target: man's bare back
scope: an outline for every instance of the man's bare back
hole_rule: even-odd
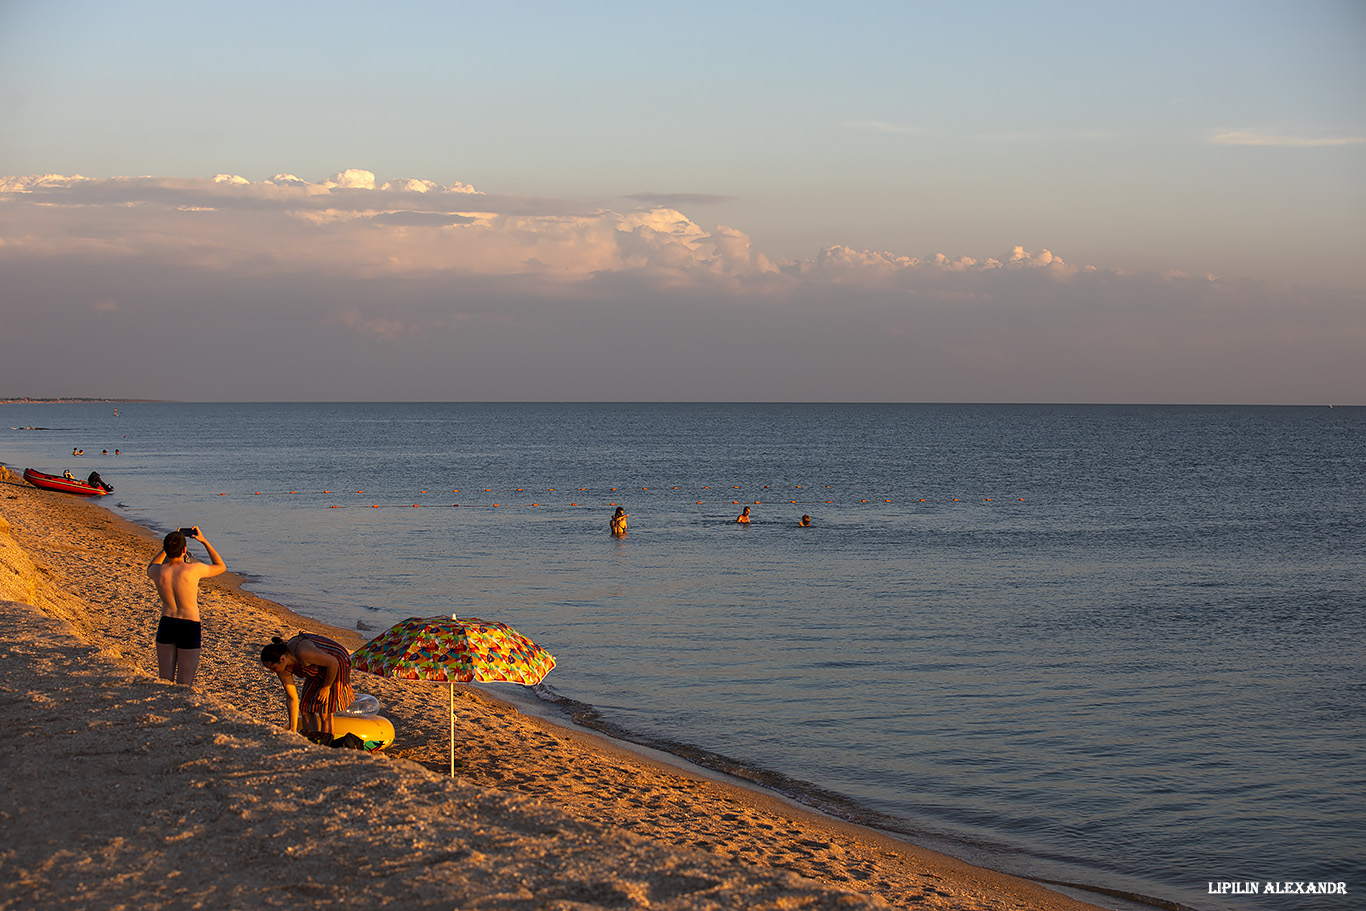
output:
[[[188,685],[192,684],[200,655],[200,617],[197,600],[199,580],[224,573],[227,567],[221,557],[195,526],[187,536],[178,531],[167,535],[162,549],[147,568],[147,574],[152,580],[161,601],[162,621],[158,628],[156,643],[160,677]],[[187,549],[187,540],[197,540],[205,546],[212,561],[208,564],[190,561]]]
[[[148,570],[161,601],[163,616],[199,622],[200,618],[197,602],[198,584],[200,579],[215,575],[227,568],[222,565],[197,563],[175,562],[174,563],[152,564]]]

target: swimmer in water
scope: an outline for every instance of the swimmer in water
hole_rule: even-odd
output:
[[[741,524],[751,524],[750,511],[750,507],[745,506],[740,516],[737,516],[736,523]]]
[[[611,534],[616,537],[624,537],[627,533],[627,523],[626,519],[629,514],[625,513],[623,507],[617,507],[616,511],[610,521],[610,526]]]
[[[803,515],[798,523],[802,527],[809,527],[811,523],[810,515]]]

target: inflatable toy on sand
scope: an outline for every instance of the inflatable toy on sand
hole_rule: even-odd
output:
[[[376,750],[387,748],[395,738],[395,731],[391,722],[378,714],[382,707],[377,698],[368,694],[357,694],[351,706],[343,712],[334,714],[332,718],[333,737],[342,737],[349,733],[354,734],[365,743],[367,749]]]

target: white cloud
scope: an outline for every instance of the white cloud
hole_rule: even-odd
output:
[[[1222,130],[1213,132],[1208,141],[1218,145],[1306,148],[1319,147],[1337,147],[1366,144],[1366,136],[1293,135],[1282,132],[1268,132],[1252,130]]]
[[[386,180],[353,169],[314,183],[285,173],[262,181],[144,177],[97,179],[44,175],[0,178],[0,267],[5,275],[6,332],[0,335],[0,379],[71,395],[105,393],[158,398],[167,371],[195,378],[179,395],[204,398],[689,399],[1072,401],[1356,401],[1366,384],[1359,351],[1366,347],[1366,304],[1358,293],[1078,266],[1048,248],[907,255],[834,244],[798,260],[774,262],[736,227],[703,225],[665,205],[622,212],[559,200],[500,196],[418,179]],[[68,327],[98,312],[100,332],[73,339]]]
[[[370,171],[358,169],[349,169],[336,173],[321,184],[328,189],[338,188],[353,189],[375,189],[375,175]]]
[[[732,228],[705,229],[674,209],[660,207],[623,213],[599,209],[576,209],[561,202],[489,197],[466,184],[443,186],[429,180],[405,179],[380,183],[372,172],[349,168],[314,184],[285,173],[257,183],[221,173],[209,180],[143,177],[96,180],[55,175],[0,178],[0,192],[9,198],[0,218],[0,238],[23,245],[31,255],[55,255],[78,248],[110,255],[155,255],[173,252],[201,265],[226,267],[247,262],[274,262],[287,268],[299,263],[360,274],[394,273],[417,269],[507,275],[529,273],[573,281],[605,271],[652,270],[673,284],[682,274],[709,280],[749,278],[778,271],[765,257],[751,251],[748,236]],[[32,234],[35,221],[41,221],[47,230]]]

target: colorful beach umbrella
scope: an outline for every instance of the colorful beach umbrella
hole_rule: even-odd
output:
[[[451,686],[451,774],[454,775],[454,682],[511,682],[529,686],[540,682],[555,666],[555,659],[543,649],[504,623],[474,618],[452,617],[409,618],[395,625],[352,654],[352,668],[361,672],[397,679],[447,681]]]

